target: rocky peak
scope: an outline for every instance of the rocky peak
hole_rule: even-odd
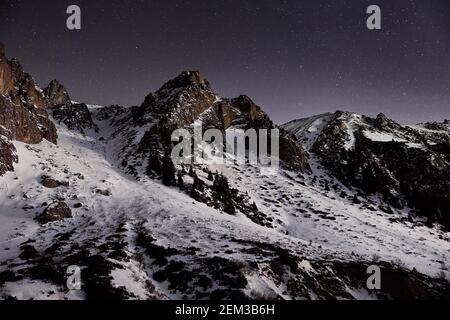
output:
[[[139,143],[138,152],[145,154],[151,153],[154,158],[164,153],[164,149],[170,147],[171,143],[170,138],[173,130],[191,126],[197,119],[202,121],[203,129],[211,128],[226,130],[231,127],[246,129],[274,129],[275,127],[268,115],[247,96],[243,95],[232,99],[225,98],[219,99],[212,90],[209,82],[197,71],[186,71],[166,83],[157,91],[148,95],[142,105],[134,109],[132,117],[135,126],[141,127],[149,123],[156,123],[148,129]],[[287,165],[296,170],[303,171],[309,170],[306,154],[300,144],[287,131],[281,130],[280,143],[280,157]]]
[[[262,111],[249,97],[245,95],[242,95],[238,97],[233,99],[232,100],[231,102],[233,106],[234,106],[242,112],[246,114],[251,121],[255,120],[258,116],[266,116]]]
[[[134,113],[134,119],[135,123],[141,125],[157,119],[159,123],[158,126],[164,131],[172,131],[173,129],[182,127],[190,124],[196,119],[207,109],[212,106],[216,99],[216,96],[210,87],[209,83],[198,71],[185,71],[175,78],[167,82],[157,91],[148,95],[140,107]]]
[[[162,92],[168,90],[173,90],[179,88],[184,88],[194,86],[205,89],[206,90],[210,90],[210,85],[207,79],[198,71],[185,71],[173,79],[165,83],[158,92]]]
[[[48,103],[48,106],[51,110],[54,121],[55,120],[60,124],[66,125],[69,130],[77,131],[83,134],[85,134],[86,129],[93,129],[98,132],[98,127],[94,122],[90,111],[86,104],[82,103],[73,103],[66,88],[57,80],[52,80],[43,91],[44,94]]]
[[[65,87],[56,80],[52,80],[48,85],[43,91],[48,100],[50,108],[55,106],[62,105],[66,105],[71,103],[71,100],[69,95]]]
[[[224,99],[218,102],[214,106],[214,113],[210,113],[210,117],[218,118],[225,130],[231,126],[244,129],[275,129],[275,126],[268,115],[246,95],[242,95],[232,99]],[[306,154],[301,144],[297,141],[293,135],[280,127],[280,158],[284,163],[285,166],[291,169],[305,172],[310,170]],[[215,127],[221,127],[219,125]]]
[[[32,77],[24,71],[21,65],[17,59],[13,59],[9,60],[5,58],[0,61],[0,125],[3,125],[11,134],[11,138],[28,143],[38,143],[44,138],[56,144],[57,136],[56,129],[48,118],[47,109],[47,102],[42,92],[38,87]],[[2,50],[4,54],[4,45]]]
[[[394,121],[390,119],[385,115],[383,113],[379,113],[376,118],[374,122],[375,127],[378,129],[383,130],[387,130],[391,129],[395,130],[400,128],[400,125]]]
[[[47,110],[47,102],[42,92],[36,84],[33,78],[25,72],[17,59],[8,60],[5,55],[4,45],[0,45],[0,126],[5,134],[0,134],[8,140],[16,140],[31,144],[40,142],[45,139],[53,143],[57,143],[57,136],[56,129],[53,123],[49,120]],[[9,164],[13,158],[11,147],[7,147],[8,141],[3,142],[2,152],[8,152],[2,156],[3,160],[8,159]],[[5,167],[11,171],[11,165]]]
[[[7,94],[14,103],[23,105],[28,108],[46,109],[47,105],[42,92],[30,75],[24,71],[22,66],[18,60],[14,58],[10,60],[4,58],[0,63],[0,94]]]
[[[376,117],[376,123],[382,125],[382,124],[386,124],[390,121],[389,120],[384,113],[379,113]]]
[[[156,123],[146,133],[139,144],[139,151],[144,152],[157,148],[161,148],[161,144],[166,145],[170,143],[170,137],[174,129],[182,128],[191,124],[200,117],[200,115],[213,105],[216,100],[216,96],[211,89],[208,81],[198,71],[185,71],[173,79],[168,81],[157,91],[146,96],[144,101],[141,106],[134,109],[133,114],[133,121],[135,126],[143,126],[149,123]]]
[[[215,95],[212,90],[208,81],[197,71],[185,71],[173,79],[168,81],[157,91],[147,95],[141,107],[142,108],[141,112],[146,113],[150,112],[167,114],[167,112],[182,103],[190,102],[195,103],[202,100],[214,101]]]
[[[52,115],[55,121],[56,121],[60,124],[62,123],[66,125],[69,130],[77,131],[85,135],[87,129],[92,129],[97,132],[99,127],[93,122],[92,115],[86,104],[82,103],[78,104],[74,104],[70,102],[67,103],[58,105],[52,108]]]
[[[243,128],[273,128],[273,123],[265,112],[258,106],[247,96],[243,95],[232,99],[221,99],[214,104],[214,112],[208,114],[210,119],[212,115],[215,119],[219,118],[223,124],[223,128],[226,129],[232,125]]]

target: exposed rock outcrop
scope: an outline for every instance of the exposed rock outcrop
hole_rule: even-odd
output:
[[[65,87],[56,80],[52,80],[49,84],[43,91],[44,95],[46,96],[48,101],[49,107],[50,108],[57,106],[71,104],[71,100],[69,95]]]
[[[69,103],[56,106],[52,107],[53,114],[53,118],[61,124],[62,123],[66,125],[68,129],[80,132],[84,134],[86,129],[93,129],[98,132],[98,126],[93,122],[91,113],[85,103],[78,104]]]
[[[51,109],[53,118],[60,124],[65,124],[69,130],[77,131],[85,135],[85,129],[93,129],[97,131],[99,129],[93,121],[91,113],[86,104],[82,103],[76,103],[72,102],[66,88],[56,80],[52,80],[43,91],[50,109]]]
[[[280,158],[288,168],[304,172],[309,170],[309,166],[307,160],[306,153],[300,143],[298,143],[295,137],[285,130],[281,128],[277,128],[267,114],[247,96],[242,95],[233,99],[223,99],[215,103],[212,108],[212,111],[205,115],[202,119],[206,123],[206,127],[221,128],[225,130],[231,127],[240,128],[244,130],[253,129],[267,129],[269,142],[270,141],[270,129],[280,129],[280,135],[279,139],[280,149]],[[268,148],[270,152],[270,143]]]
[[[136,111],[134,115],[135,124],[142,124],[157,120],[157,124],[149,131],[145,135],[140,146],[145,149],[146,147],[154,142],[152,137],[156,133],[165,141],[169,141],[173,130],[189,125],[195,121],[205,110],[212,106],[216,98],[212,90],[208,81],[196,71],[184,72],[174,79],[169,81],[165,84],[157,91],[148,95],[141,106]]]
[[[248,97],[243,95],[233,99],[220,99],[216,96],[207,80],[197,71],[182,72],[178,77],[169,81],[154,93],[148,95],[142,105],[134,109],[133,118],[135,125],[143,125],[154,122],[155,123],[144,135],[139,144],[139,150],[143,152],[158,153],[163,154],[163,150],[169,148],[171,144],[170,138],[172,133],[175,129],[188,127],[198,120],[202,121],[203,129],[214,128],[224,131],[232,127],[246,130],[251,128],[256,129],[268,129],[270,135],[270,129],[276,128],[267,114]],[[306,154],[301,145],[287,132],[281,129],[280,136],[280,157],[284,164],[296,170],[305,171],[309,169]],[[159,156],[153,154],[154,158]]]
[[[5,129],[9,130],[12,139],[28,143],[37,143],[45,139],[56,144],[57,136],[55,125],[48,119],[47,106],[45,97],[35,83],[31,76],[25,73],[17,60],[7,60],[4,56],[0,58],[0,123]]]
[[[72,217],[72,213],[71,210],[68,205],[64,202],[56,202],[51,204],[37,217],[37,221],[42,224],[46,224],[51,222],[60,221]]]
[[[0,136],[0,176],[4,174],[8,171],[13,171],[14,169],[13,164],[18,162],[18,158],[16,154],[15,155],[16,150],[13,144],[4,136]]]
[[[45,139],[53,143],[57,144],[57,133],[54,124],[49,120],[47,110],[47,102],[42,92],[37,86],[32,77],[28,74],[24,72],[22,67],[19,62],[15,59],[8,60],[5,55],[4,45],[0,45],[0,126],[5,134],[2,135],[12,140],[16,140],[31,144],[38,143]],[[5,159],[11,159],[15,156],[4,147],[5,153],[1,157]],[[11,170],[11,164],[2,163],[2,167]]]

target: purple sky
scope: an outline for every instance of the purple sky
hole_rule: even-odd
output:
[[[398,0],[394,1],[336,0],[277,1],[271,0],[197,0],[193,1],[169,0],[162,1],[72,0],[2,0],[0,4],[0,40],[6,44],[8,56],[18,57],[27,71],[33,75],[43,88],[54,77],[66,86],[74,100],[105,105],[114,104],[129,105],[140,104],[146,94],[159,88],[164,82],[185,70],[200,70],[209,80],[219,95],[229,97],[246,94],[258,104],[278,123],[323,112],[332,112],[339,109],[372,115],[382,112],[400,122],[413,123],[450,118],[450,0]],[[78,4],[82,10],[82,31],[70,31],[66,29],[66,9],[69,4]],[[366,7],[372,4],[378,4],[382,10],[382,31],[369,31],[366,27]]]

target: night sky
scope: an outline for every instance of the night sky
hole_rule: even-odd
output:
[[[372,115],[382,112],[402,123],[413,123],[450,118],[450,0],[289,0],[166,0],[162,1],[118,0],[0,0],[0,41],[6,43],[8,57],[18,57],[27,71],[31,73],[43,88],[54,77],[66,86],[74,100],[103,105],[118,104],[129,106],[141,103],[146,95],[184,70],[200,70],[210,81],[219,96],[232,97],[246,93],[278,123],[319,113],[346,110]],[[66,27],[66,7],[71,4],[80,5],[82,12],[82,31],[69,31]],[[372,4],[380,5],[382,12],[382,30],[369,31],[366,27],[366,8]]]

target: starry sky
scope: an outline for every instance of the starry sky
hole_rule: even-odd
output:
[[[6,44],[8,57],[18,57],[28,72],[32,74],[42,87],[55,77],[67,87],[73,100],[103,105],[118,104],[127,106],[140,104],[148,93],[156,90],[165,82],[185,70],[201,70],[219,96],[230,97],[247,94],[268,113],[277,124],[294,119],[337,110],[346,110],[371,115],[381,112],[402,123],[415,123],[450,118],[450,0],[190,0],[121,0],[0,0],[0,41]],[[82,30],[70,32],[66,27],[66,9],[71,3],[80,6],[82,14]],[[380,6],[382,14],[382,30],[368,30],[366,26],[366,8],[373,4]]]

